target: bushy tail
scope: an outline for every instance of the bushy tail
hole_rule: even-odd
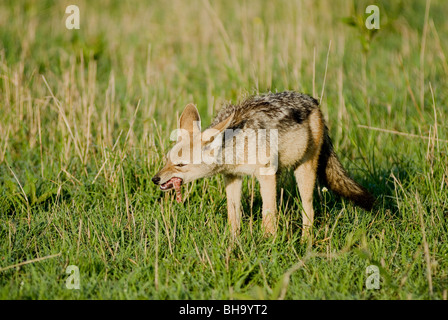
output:
[[[318,176],[321,182],[334,192],[339,195],[352,201],[357,205],[368,211],[372,209],[375,199],[365,188],[350,178],[340,162],[336,154],[335,154],[331,140],[328,134],[328,129],[325,127],[325,134],[320,156],[318,170]]]

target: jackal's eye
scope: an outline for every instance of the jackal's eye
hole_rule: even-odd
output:
[[[183,167],[187,165],[183,163],[179,163],[179,164],[174,165],[177,167]]]

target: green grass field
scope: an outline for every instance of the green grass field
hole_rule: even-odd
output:
[[[25,1],[0,1],[0,299],[448,299],[448,42],[447,1],[418,1],[254,1],[171,0],[167,1]],[[163,164],[163,157],[172,142],[168,139],[184,106],[191,101],[198,105],[205,127],[224,101],[236,102],[251,93],[290,90],[311,94],[319,99],[337,152],[350,174],[379,198],[373,212],[366,212],[328,192],[315,197],[314,245],[301,244],[301,203],[293,176],[285,172],[278,187],[279,231],[275,238],[264,238],[261,228],[261,199],[256,181],[249,177],[243,183],[243,221],[240,237],[233,242],[227,224],[226,201],[222,176],[200,180],[182,188],[186,202],[177,205],[173,192],[163,193],[149,180]],[[379,5],[381,29],[373,33],[364,26],[367,4]],[[80,30],[66,29],[66,6],[74,4],[80,8]],[[71,264],[79,267],[81,289],[66,289],[66,268]],[[380,271],[380,289],[367,289],[367,266],[376,264]]]

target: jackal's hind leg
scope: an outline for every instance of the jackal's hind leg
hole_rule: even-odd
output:
[[[302,221],[303,225],[302,234],[302,240],[311,240],[312,231],[312,227],[314,219],[313,198],[313,193],[315,185],[317,172],[317,166],[318,162],[317,159],[311,159],[298,166],[294,172],[295,177],[298,184],[300,195],[302,202],[303,209],[302,214]]]

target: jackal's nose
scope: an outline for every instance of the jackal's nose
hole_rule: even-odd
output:
[[[160,181],[160,177],[156,176],[155,175],[152,179],[153,183],[157,185],[158,185]]]

